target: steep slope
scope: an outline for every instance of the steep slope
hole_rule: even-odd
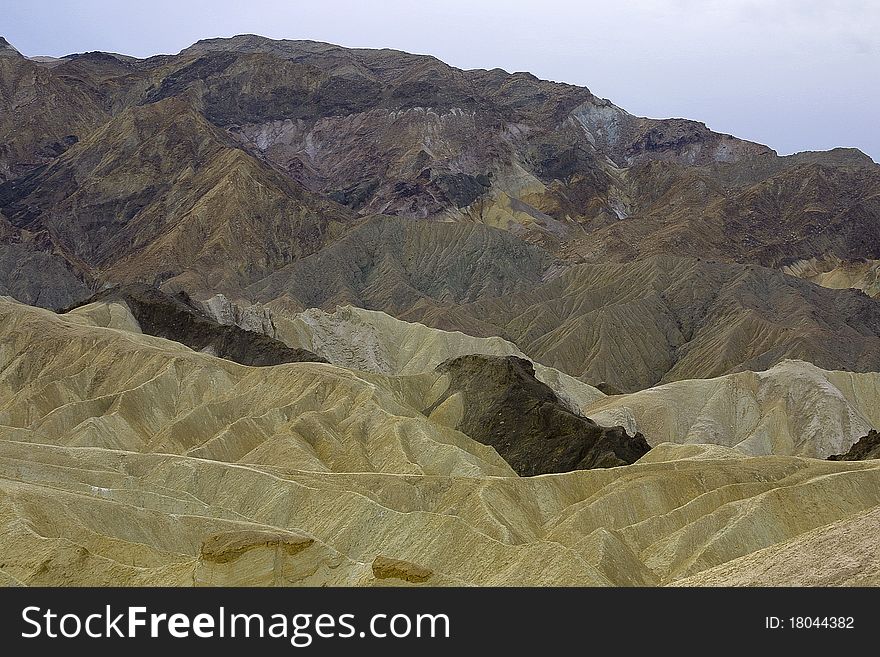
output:
[[[46,245],[37,235],[15,228],[0,213],[0,295],[9,295],[25,303],[50,308],[66,307],[90,295],[90,287],[69,261]]]
[[[842,149],[778,158],[770,149],[710,131],[701,123],[681,119],[655,120],[636,117],[582,88],[539,80],[528,74],[492,70],[460,71],[430,57],[385,50],[346,49],[316,42],[274,41],[251,35],[202,41],[180,54],[182,71],[198,71],[211,121],[226,127],[250,149],[312,189],[328,195],[362,213],[380,212],[410,217],[439,216],[477,221],[518,232],[570,258],[623,260],[663,252],[690,254],[697,238],[704,254],[774,266],[827,249],[846,257],[872,257],[880,246],[874,239],[865,240],[880,213],[880,169],[862,153]],[[174,93],[194,88],[196,77],[174,72]],[[283,77],[301,93],[293,102],[275,90]],[[228,87],[246,89],[246,101],[229,102]],[[284,74],[261,73],[271,67]],[[254,76],[270,83],[254,85]]]
[[[0,37],[0,57],[8,57],[19,58],[23,56],[3,37]]]
[[[242,37],[201,42],[177,55],[138,59],[105,53],[86,53],[43,62],[28,60],[6,47],[0,66],[0,210],[18,231],[17,240],[37,245],[81,281],[165,283],[168,289],[231,294],[336,240],[353,220],[379,214],[483,224],[504,229],[552,252],[566,262],[625,262],[650,255],[703,253],[727,261],[753,262],[778,267],[829,252],[843,259],[880,258],[875,226],[880,212],[880,168],[859,152],[842,150],[778,158],[769,148],[713,132],[701,123],[680,119],[658,120],[635,117],[584,88],[539,80],[530,74],[488,70],[461,71],[430,57],[385,50],[350,50],[327,44]],[[1,282],[8,290],[38,287],[40,280],[15,285],[8,277]]]
[[[316,471],[472,473],[511,475],[511,470],[497,454],[460,433],[429,421],[415,408],[431,404],[431,388],[437,377],[408,380],[404,389],[386,377],[357,374],[321,363],[295,363],[273,367],[251,368],[193,351],[176,342],[113,328],[96,327],[87,315],[63,316],[0,300],[4,350],[0,367],[0,422],[17,440],[128,451],[187,454],[193,457]],[[449,454],[462,450],[461,459]]]
[[[630,436],[642,431],[653,445],[662,442],[705,443],[725,445],[753,455],[774,454],[798,455],[822,458],[843,451],[879,424],[880,377],[875,373],[828,372],[802,361],[784,361],[765,372],[740,372],[713,379],[682,380],[630,394],[607,397],[597,389],[552,368],[533,362],[536,378],[550,387],[566,407],[603,425],[625,427]],[[332,314],[313,309],[291,316],[273,314],[263,307],[278,338],[290,345],[312,350],[336,365],[366,371],[397,374],[418,374],[429,372],[445,360],[470,354],[525,357],[514,344],[497,337],[477,338],[458,332],[448,332],[398,320],[384,313],[345,306]]]
[[[497,335],[516,344],[528,357],[596,385],[604,384],[628,392],[673,380],[714,377],[741,370],[761,371],[787,358],[806,360],[822,368],[868,371],[880,368],[880,305],[857,292],[824,289],[769,269],[684,258],[657,257],[627,264],[583,265],[560,270],[539,254],[524,261],[525,246],[505,243],[499,231],[444,224],[431,226],[431,239],[421,239],[430,224],[405,224],[386,221],[370,223],[331,247],[246,290],[250,297],[288,314],[312,305],[330,310],[349,303],[387,312],[406,320],[481,337]],[[473,242],[444,250],[450,235],[466,235]],[[473,238],[478,235],[490,236],[500,245],[492,253]],[[493,270],[478,269],[475,261],[489,263]],[[508,289],[492,298],[492,290]],[[517,267],[526,271],[514,279]]]
[[[500,335],[516,343],[529,357],[596,385],[603,381],[624,392],[685,378],[707,378],[742,370],[762,371],[788,357],[808,361],[824,369],[880,370],[880,305],[859,292],[828,290],[765,268],[704,261],[698,258],[657,257],[626,264],[585,265],[569,268],[559,276],[528,291],[446,308],[416,307],[400,317],[445,329],[458,329],[478,335]]]
[[[0,209],[15,228],[41,235],[72,262],[103,281],[165,283],[172,287],[221,289],[242,285],[320,247],[350,219],[338,205],[317,198],[232,145],[224,134],[209,124],[186,97],[125,110],[46,167],[0,186]]]
[[[207,83],[203,92],[215,123],[230,126],[249,146],[280,166],[354,205],[373,211],[421,217],[468,207],[479,196],[521,191],[509,179],[513,171],[526,175],[532,192],[556,198],[564,195],[546,188],[545,182],[567,178],[573,189],[592,187],[601,193],[608,180],[605,157],[620,166],[654,158],[692,163],[731,160],[747,153],[771,153],[767,148],[708,131],[702,123],[680,120],[660,121],[635,117],[580,87],[542,81],[526,73],[509,74],[500,70],[459,71],[434,58],[389,50],[344,49],[333,45],[307,41],[275,41],[252,35],[201,41],[179,55]],[[234,103],[222,91],[232,80],[251,79],[269,65],[310,84],[300,83],[304,96],[292,102],[268,87],[238,82],[247,89],[247,100]],[[175,92],[189,87],[196,78],[174,74]],[[597,210],[608,203],[597,198]],[[247,71],[239,64],[247,58]]]
[[[824,287],[835,289],[853,288],[861,290],[873,298],[880,298],[880,260],[842,260],[832,255],[826,255],[822,257],[796,262],[783,268],[786,273],[803,278]]]
[[[829,456],[829,460],[840,461],[856,461],[874,459],[880,459],[880,433],[875,430],[871,430],[868,434],[859,439],[845,454],[840,454]]]
[[[880,586],[880,507],[869,510],[744,556],[676,582],[678,586]]]
[[[218,321],[254,327],[281,340],[287,345],[312,351],[333,364],[352,369],[385,374],[408,375],[430,373],[443,362],[456,357],[473,354],[526,357],[515,345],[498,337],[478,338],[459,332],[449,332],[395,319],[386,313],[347,306],[340,307],[332,314],[313,308],[294,315],[273,312],[261,305],[238,306],[214,297],[203,304]],[[533,362],[536,378],[550,387],[568,408],[577,412],[588,404],[605,396],[599,390],[555,369]]]
[[[693,167],[675,163],[651,162],[631,167],[620,174],[625,183],[618,193],[618,221],[590,222],[585,235],[573,237],[567,244],[568,253],[588,261],[625,261],[658,254],[689,255],[697,252],[708,258],[754,263],[777,268],[824,253],[833,253],[844,259],[875,258],[878,248],[876,225],[880,204],[880,167],[862,153],[848,149],[836,149],[827,153],[802,153],[782,158],[747,158],[740,161]]]
[[[651,448],[639,433],[631,437],[620,427],[606,428],[570,410],[547,385],[536,379],[534,368],[529,361],[513,356],[466,355],[444,362],[437,368],[438,372],[449,377],[448,386],[427,412],[430,418],[459,429],[478,442],[492,446],[521,476],[625,465],[635,462]]]
[[[379,218],[365,223],[320,252],[292,263],[246,289],[243,296],[262,303],[274,302],[289,310],[319,307],[331,310],[337,306],[347,304],[399,314],[418,306],[457,303],[524,290],[552,275],[555,260],[543,250],[530,245],[503,231],[472,224],[418,222],[388,218]]]
[[[144,285],[134,284],[102,291],[85,301],[91,317],[103,306],[111,306],[105,313],[109,319],[105,325],[130,329],[184,344],[192,349],[225,358],[244,365],[255,366],[275,365],[293,362],[327,362],[313,353],[304,349],[289,347],[282,342],[264,334],[245,330],[239,327],[220,324],[201,312],[185,294],[171,295]],[[113,306],[121,306],[132,315],[128,321],[114,319]]]
[[[50,68],[23,57],[4,38],[0,37],[0,183],[21,176],[33,168],[48,163],[98,127],[109,118],[109,108],[102,92],[101,75],[94,69],[77,71],[68,67]]]
[[[733,447],[749,455],[788,454],[822,458],[845,451],[873,428],[880,425],[880,373],[828,372],[801,361],[785,361],[763,372],[742,372],[711,379],[678,381],[630,394],[599,399],[580,410],[601,424],[624,426],[631,433],[641,430],[650,442],[710,443]]]

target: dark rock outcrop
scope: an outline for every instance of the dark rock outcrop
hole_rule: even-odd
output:
[[[829,456],[827,460],[836,461],[856,461],[876,459],[880,458],[880,431],[872,430],[858,441],[844,454],[835,455]]]
[[[428,412],[455,394],[462,394],[464,406],[463,416],[458,428],[475,440],[495,448],[519,475],[528,476],[631,464],[650,450],[650,446],[640,432],[631,438],[622,427],[606,428],[569,410],[548,386],[536,378],[532,362],[513,356],[468,355],[449,360],[438,366],[437,371],[449,375],[452,381],[444,396]]]
[[[205,351],[217,356],[248,366],[267,366],[293,362],[327,362],[322,358],[307,350],[289,347],[282,342],[263,334],[245,330],[237,326],[220,324],[200,311],[185,293],[171,295],[152,287],[134,284],[102,291],[80,305],[100,301],[117,301],[127,305],[144,333],[179,342],[197,351]]]

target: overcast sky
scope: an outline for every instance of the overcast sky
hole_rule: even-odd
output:
[[[433,1],[277,0],[149,0],[135,3],[116,0],[3,0],[0,33],[26,55],[61,55],[92,50],[114,51],[139,56],[176,52],[202,38],[251,33],[277,38],[308,38],[349,46],[394,48],[433,55],[459,68],[503,68],[509,71],[528,70],[543,78],[583,85],[634,114],[655,117],[685,117],[704,121],[710,128],[764,143],[784,154],[840,146],[857,146],[880,163],[880,0],[615,0],[593,1],[529,0],[453,0]]]

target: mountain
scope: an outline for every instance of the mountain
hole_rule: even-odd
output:
[[[481,443],[493,446],[519,473],[527,475],[619,465],[636,460],[650,448],[639,434],[631,438],[620,428],[602,428],[579,414],[581,404],[603,394],[567,376],[514,355],[507,357],[469,355],[447,358],[443,363],[408,368],[411,373],[443,375],[431,388],[444,391],[425,408],[425,404],[412,403],[431,419],[460,430]],[[96,326],[153,335],[178,342],[202,353],[208,353],[252,367],[298,362],[326,362],[306,349],[288,346],[268,335],[214,322],[183,295],[171,296],[155,289],[132,285],[99,293],[86,304],[66,313]],[[326,334],[315,330],[314,313],[303,313],[305,327],[297,326],[296,334],[311,333],[307,342],[334,358],[334,365],[345,361],[325,340]],[[518,351],[497,339],[469,339],[470,344],[491,343],[489,351]],[[422,327],[421,340],[426,341],[439,337],[442,332]],[[346,352],[362,342],[349,333]],[[361,362],[367,371],[388,370],[374,363]],[[472,353],[460,347],[441,349],[441,353]],[[341,326],[336,317],[325,316],[324,325]],[[385,316],[395,329],[406,324]],[[489,380],[496,382],[491,390],[485,386]],[[549,384],[536,377],[536,369]],[[400,334],[392,329],[389,339]],[[291,334],[290,325],[282,333]]]
[[[660,254],[691,255],[699,252],[703,257],[732,262],[752,263],[777,268],[827,252],[844,259],[873,258],[879,247],[876,228],[880,204],[880,168],[866,155],[851,149],[838,149],[825,153],[803,153],[781,158],[757,158],[698,167],[652,163],[627,169],[632,207],[624,220],[600,227],[569,243],[569,249],[587,261],[623,261]]]
[[[651,449],[641,434],[628,435],[621,427],[605,428],[571,410],[556,395],[551,388],[536,378],[534,366],[528,361],[514,356],[467,355],[451,359],[441,364],[437,371],[450,378],[448,387],[427,411],[429,418],[459,429],[478,442],[492,446],[522,476],[632,464]]]
[[[207,122],[185,98],[171,98],[162,102],[126,109],[47,166],[0,187],[0,203],[9,222],[27,234],[44,235],[83,277],[116,282],[159,282],[178,287],[233,289],[320,247],[349,217],[334,203],[319,199],[232,145],[226,135]]]
[[[569,263],[620,261],[660,254],[689,255],[696,250],[717,259],[779,267],[828,252],[842,259],[880,258],[875,226],[880,212],[880,168],[858,151],[844,150],[779,157],[767,147],[714,132],[695,120],[638,118],[581,87],[539,80],[528,73],[455,69],[432,57],[389,50],[348,49],[310,41],[277,41],[248,35],[202,41],[178,54],[139,59],[106,53],[83,53],[49,61],[27,60],[6,47],[0,62],[0,211],[14,228],[3,243],[32,243],[72,273],[67,287],[136,282],[163,284],[173,291],[234,294],[334,242],[361,221],[379,214],[405,219],[484,224],[503,229]],[[27,273],[41,285],[39,269]]]
[[[822,458],[848,449],[880,422],[876,404],[880,390],[880,378],[875,372],[859,373],[822,370],[808,362],[785,360],[766,371],[743,371],[716,378],[684,380],[656,386],[635,393],[607,396],[601,391],[559,371],[532,361],[535,379],[546,384],[568,409],[607,427],[623,426],[630,436],[642,431],[652,445],[666,442],[719,444],[752,455],[781,454]],[[313,308],[292,316],[271,313],[268,308],[262,307],[276,337],[289,345],[313,350],[334,364],[368,372],[411,375],[429,373],[445,361],[469,355],[527,357],[513,344],[497,337],[481,338],[397,320],[384,313],[346,306],[331,314]]]
[[[52,161],[105,122],[116,108],[109,95],[111,87],[126,79],[126,70],[122,64],[113,72],[106,71],[106,66],[89,66],[75,60],[65,60],[57,66],[49,66],[23,57],[4,39],[0,36],[0,182],[17,178]]]
[[[844,289],[848,288],[859,289],[872,298],[880,298],[880,260],[863,259],[859,260],[843,260],[832,255],[825,255],[820,257],[796,262],[783,268],[785,272],[808,280],[824,287],[835,289]]]
[[[4,346],[2,368],[4,391],[0,423],[9,428],[11,440],[148,453],[186,454],[192,457],[324,472],[406,472],[512,474],[509,466],[496,453],[452,429],[429,421],[417,408],[428,406],[435,375],[412,381],[404,391],[386,376],[351,373],[324,363],[298,362],[266,367],[250,367],[193,350],[178,342],[103,325],[102,317],[83,312],[60,315],[0,299]],[[460,459],[448,457],[450,452],[465,451]]]
[[[329,310],[345,304],[386,311],[393,315],[402,314],[416,307],[463,303],[485,297],[525,291],[560,271],[557,261],[544,250],[524,242],[507,232],[469,223],[442,223],[409,221],[397,218],[377,218],[364,223],[319,252],[291,263],[245,289],[241,294],[244,298],[297,310],[313,307],[321,307]]]
[[[456,69],[430,56],[243,35],[202,41],[176,54],[140,58],[97,52],[28,59],[0,38],[0,555],[0,585],[825,585],[880,584],[875,561],[880,468],[876,455],[880,358],[880,223],[880,167],[854,148],[780,156],[765,146],[713,131],[697,120],[639,118],[582,87],[538,79],[527,72]]]
[[[0,57],[22,58],[22,56],[4,37],[0,37]]]
[[[659,256],[625,264],[578,265],[528,291],[443,307],[418,306],[401,317],[445,329],[456,329],[479,335],[500,335],[512,341],[531,358],[597,386],[604,382],[621,391],[631,391],[674,380],[715,377],[741,370],[764,370],[787,358],[806,360],[822,368],[876,372],[880,366],[880,304],[856,291],[824,289],[771,269],[686,258]]]
[[[607,427],[623,426],[631,436],[642,431],[651,443],[672,442],[721,444],[752,455],[778,454],[808,456],[822,458],[847,449],[880,423],[877,400],[880,393],[880,379],[876,372],[857,373],[823,370],[807,362],[784,360],[765,372],[742,371],[717,378],[685,380],[660,385],[630,394],[610,396],[562,372],[533,361],[536,378],[550,387],[568,408]],[[344,307],[331,314],[314,309],[293,316],[271,315],[279,339],[291,345],[314,349],[333,364],[359,370],[400,374],[428,373],[443,361],[471,354],[526,358],[516,345],[496,337],[479,338],[397,320],[381,312]]]
[[[880,304],[855,291],[823,289],[769,268],[671,256],[657,256],[623,264],[588,264],[564,267],[535,247],[528,248],[503,231],[461,224],[431,224],[382,219],[362,225],[329,248],[293,264],[246,289],[242,295],[288,315],[312,306],[329,310],[348,304],[389,313],[405,320],[482,337],[499,336],[516,344],[528,357],[599,387],[600,383],[621,391],[631,391],[668,381],[719,376],[738,370],[764,370],[787,358],[809,361],[824,369],[875,370],[880,366]]]
[[[433,372],[443,362],[465,355],[512,356],[529,360],[515,345],[496,336],[484,338],[470,336],[459,331],[449,332],[395,319],[386,313],[345,306],[329,313],[313,308],[291,316],[283,312],[273,313],[267,308],[258,305],[246,307],[240,311],[247,314],[250,309],[263,309],[274,336],[289,346],[313,351],[331,363],[351,369],[384,374],[413,375]],[[534,368],[534,378],[548,386],[568,409],[578,414],[590,403],[605,396],[601,391],[558,370],[530,361]],[[216,306],[219,302],[209,300],[209,304]]]
[[[0,295],[9,295],[25,303],[60,309],[91,295],[91,287],[81,278],[68,260],[52,250],[51,246],[47,249],[44,241],[39,237],[16,229],[0,214]]]

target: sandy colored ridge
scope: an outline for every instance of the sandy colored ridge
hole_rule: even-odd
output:
[[[399,320],[383,312],[366,310],[344,305],[332,313],[313,308],[291,316],[280,314],[273,315],[276,336],[290,346],[313,351],[334,364],[353,369],[371,372],[403,375],[431,373],[441,362],[460,356],[477,354],[526,358],[534,364],[536,377],[550,387],[567,405],[576,410],[604,396],[601,391],[563,372],[532,361],[513,343],[496,336],[483,338],[471,336],[459,331],[447,331],[431,328],[419,323]]]
[[[582,408],[582,412],[601,424],[625,426],[630,433],[638,430],[645,434],[650,442],[712,443],[733,447],[749,455],[782,454],[823,458],[843,452],[880,423],[880,374],[826,371],[803,361],[787,360],[764,372],[742,372],[711,379],[699,379],[674,382],[634,393],[600,399]]]
[[[741,372],[711,379],[687,379],[624,395],[605,396],[601,391],[555,369],[535,363],[536,377],[551,387],[572,408],[606,426],[623,426],[631,436],[640,430],[650,442],[709,443],[734,447],[748,455],[797,455],[822,458],[843,452],[880,423],[880,374],[826,371],[804,361],[788,360],[762,372]],[[480,338],[397,320],[384,313],[345,306],[329,313],[313,308],[291,317],[281,314],[272,316],[278,337],[290,345],[314,351],[336,365],[371,372],[420,374],[430,372],[446,359],[468,354],[525,356],[514,344],[497,337]]]
[[[772,586],[778,583],[800,586],[877,586],[880,578],[880,509],[874,508],[842,520],[816,529],[676,582],[680,586]]]
[[[880,505],[880,462],[833,462],[781,456],[750,458],[722,446],[660,444],[633,466],[526,478],[517,478],[494,451],[427,419],[415,408],[444,384],[437,377],[372,375],[325,364],[303,363],[251,369],[165,341],[0,300],[0,573],[7,584],[515,584],[588,585],[672,583],[808,534],[812,530],[864,514]],[[861,554],[865,536],[840,533],[836,554]],[[822,580],[831,584],[851,581],[851,568],[829,569]],[[799,560],[813,564],[813,540],[795,544]],[[773,583],[798,582],[799,573],[780,573]],[[879,583],[868,570],[865,581]]]
[[[782,268],[787,273],[808,280],[824,287],[835,289],[853,288],[861,290],[870,297],[876,298],[880,297],[880,260],[865,259],[853,260],[844,260],[833,255],[827,255],[822,257],[799,261]]]

